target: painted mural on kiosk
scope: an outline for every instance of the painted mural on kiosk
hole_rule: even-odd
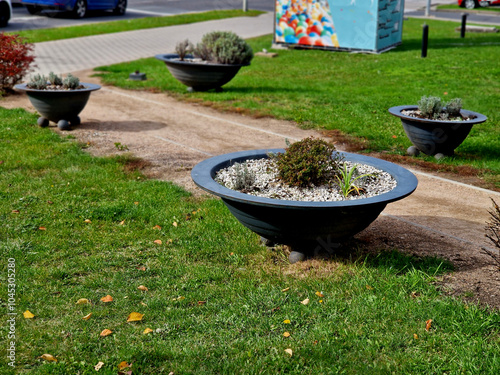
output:
[[[401,43],[404,6],[404,0],[276,0],[274,42],[278,44],[294,45],[313,48],[320,48],[344,50],[355,50],[380,52],[395,47]]]

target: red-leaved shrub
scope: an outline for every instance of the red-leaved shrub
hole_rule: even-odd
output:
[[[34,48],[33,44],[27,43],[25,39],[17,35],[6,34],[2,31],[0,34],[0,93],[4,93],[13,89],[14,85],[20,82],[29,71],[30,67],[34,60],[34,56],[31,54]]]

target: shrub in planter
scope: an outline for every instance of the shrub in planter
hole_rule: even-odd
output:
[[[231,32],[216,31],[205,34],[202,38],[201,42],[195,46],[187,40],[185,40],[177,44],[175,54],[156,55],[156,58],[164,62],[171,73],[178,81],[188,86],[190,90],[203,91],[213,89],[220,90],[222,86],[231,80],[236,74],[242,66],[249,65],[253,57],[253,52],[251,47],[242,38]]]
[[[22,81],[29,71],[30,67],[34,60],[34,56],[31,54],[33,50],[33,44],[27,43],[25,38],[15,35],[6,34],[2,32],[0,35],[0,94],[13,90],[14,85]]]

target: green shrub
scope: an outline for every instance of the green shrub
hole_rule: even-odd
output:
[[[79,78],[72,75],[73,74],[68,74],[66,78],[63,81],[63,88],[72,90],[80,88],[80,83]]]
[[[431,119],[447,120],[451,117],[459,117],[461,116],[460,112],[462,108],[462,100],[459,98],[451,99],[448,103],[444,104],[442,103],[441,98],[437,97],[428,96],[422,96],[420,101],[418,103],[418,108],[424,118]]]
[[[48,80],[51,85],[60,86],[63,84],[63,81],[61,77],[56,74],[52,72],[50,72],[48,78]]]
[[[33,76],[32,76],[30,80],[31,81],[26,84],[26,86],[31,89],[43,90],[47,88],[47,83],[48,81],[46,77],[42,75],[38,74],[37,74]]]
[[[178,54],[180,60],[183,61],[186,56],[189,52],[191,50],[193,50],[193,47],[191,43],[190,43],[188,39],[185,40],[178,43],[177,44],[175,50],[176,54]]]
[[[279,176],[282,181],[289,185],[303,187],[323,185],[331,182],[334,176],[338,175],[342,158],[336,151],[334,145],[320,139],[316,139],[309,137],[290,145],[284,152],[276,156]]]

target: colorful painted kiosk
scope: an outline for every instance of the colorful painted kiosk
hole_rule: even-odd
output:
[[[276,0],[274,43],[280,45],[337,50],[378,52],[382,52],[401,44],[404,7],[404,0]]]

